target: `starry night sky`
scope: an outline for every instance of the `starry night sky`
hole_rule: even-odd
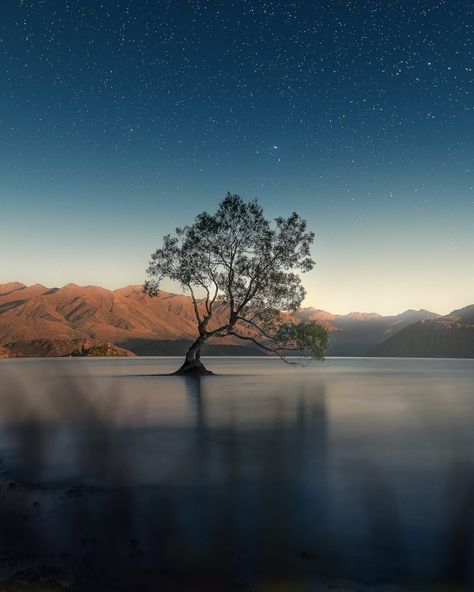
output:
[[[228,190],[261,201],[269,217],[296,211],[308,219],[317,236],[314,251],[317,267],[304,279],[308,290],[307,304],[337,312],[359,310],[395,313],[407,308],[427,308],[442,313],[474,302],[474,140],[472,32],[473,7],[470,1],[364,0],[315,2],[158,0],[2,0],[0,24],[0,282],[14,280],[60,286],[71,281],[113,287],[142,282],[150,253],[159,245],[162,234],[188,222],[202,209],[213,209]]]

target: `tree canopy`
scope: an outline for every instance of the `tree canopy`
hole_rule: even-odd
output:
[[[315,322],[296,322],[288,313],[294,312],[301,304],[306,294],[299,274],[310,270],[315,266],[309,251],[315,236],[308,230],[306,221],[294,212],[287,218],[279,217],[271,223],[264,216],[262,206],[256,201],[245,202],[240,196],[228,193],[214,214],[203,212],[196,217],[194,223],[177,229],[174,235],[169,234],[164,237],[162,246],[152,254],[147,273],[150,278],[143,287],[149,295],[156,295],[161,281],[166,278],[177,281],[191,296],[197,324],[198,338],[188,352],[182,372],[205,369],[200,361],[200,352],[205,342],[212,338],[232,336],[254,343],[268,352],[275,354],[289,362],[289,354],[297,354],[314,359],[322,359],[328,340],[327,328]],[[213,324],[218,306],[220,312],[218,327]]]

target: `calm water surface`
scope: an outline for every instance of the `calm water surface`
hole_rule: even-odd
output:
[[[52,359],[2,360],[0,366],[0,569],[6,579],[24,568],[49,569],[67,587],[92,590],[220,590],[274,591],[293,590],[390,590],[474,589],[473,565],[474,499],[474,360],[331,359],[305,368],[290,367],[276,360],[253,358],[208,358],[207,365],[219,375],[197,379],[157,375],[177,369],[179,358],[137,358],[133,359]]]

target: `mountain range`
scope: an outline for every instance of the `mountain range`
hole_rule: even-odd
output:
[[[408,326],[393,335],[383,342],[368,349],[368,355],[377,356],[402,357],[458,357],[469,358],[474,357],[474,304],[461,309],[456,310],[445,316],[434,319],[425,319]]]
[[[154,299],[144,293],[141,286],[129,286],[112,291],[98,286],[81,286],[69,284],[61,288],[51,288],[38,284],[27,286],[18,282],[0,284],[0,357],[51,355],[181,355],[196,335],[195,317],[191,300],[188,296],[161,292]],[[355,312],[345,315],[339,315],[315,308],[301,308],[292,314],[297,320],[316,320],[326,325],[332,333],[327,355],[354,356],[364,355],[391,356],[408,356],[417,355],[474,357],[474,304],[444,317],[425,310],[409,310],[394,316]],[[263,353],[259,348],[245,344],[233,337],[208,345],[206,352],[210,355],[257,355]],[[225,313],[225,309],[221,307],[216,310],[216,324]]]

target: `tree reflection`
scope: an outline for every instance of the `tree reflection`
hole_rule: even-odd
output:
[[[362,591],[364,578],[376,583],[383,577],[408,588],[435,581],[468,589],[472,581],[472,523],[465,518],[472,514],[474,494],[468,444],[458,432],[454,438],[459,465],[453,465],[439,510],[446,522],[443,554],[434,558],[421,549],[408,548],[406,519],[384,467],[374,463],[338,464],[334,457],[335,437],[324,379],[295,379],[295,375],[270,381],[257,375],[238,386],[227,377],[140,378],[99,383],[64,373],[63,377],[36,376],[29,384],[7,377],[0,387],[2,468],[0,510],[0,563],[4,579],[21,570],[24,579],[46,565],[63,571],[64,582],[97,590],[270,590],[278,586],[290,589],[308,588],[343,577],[354,580]],[[352,500],[360,523],[344,523],[345,500]]]

